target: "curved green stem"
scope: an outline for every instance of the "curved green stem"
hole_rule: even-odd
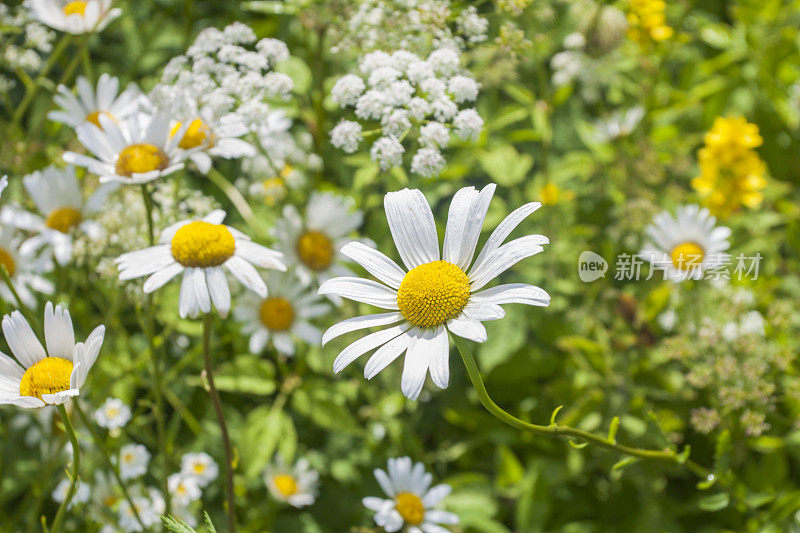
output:
[[[210,351],[211,319],[211,314],[205,313],[203,323],[203,348],[206,376],[209,388],[209,392],[215,411],[222,434],[225,457],[226,477],[227,510],[228,522],[228,532],[232,533],[236,532],[232,454],[232,449],[229,435],[222,408],[220,397],[214,383]]]
[[[209,179],[226,194],[236,209],[248,225],[254,230],[258,232],[260,236],[265,237],[269,235],[269,231],[260,220],[258,220],[246,200],[235,186],[217,170],[212,167],[207,174]]]
[[[451,334],[464,362],[468,375],[474,387],[483,406],[494,416],[507,424],[519,429],[545,435],[570,437],[586,441],[607,449],[616,451],[636,458],[654,460],[682,465],[696,475],[705,478],[713,474],[710,470],[690,460],[683,454],[679,454],[672,450],[653,450],[633,447],[617,443],[614,437],[608,438],[564,425],[556,424],[555,419],[547,426],[534,424],[518,419],[501,408],[490,398],[483,382],[471,349],[465,340],[455,335]]]
[[[89,431],[94,441],[96,446],[100,451],[106,463],[107,468],[111,471],[114,478],[122,492],[125,499],[128,503],[136,519],[144,532],[147,528],[140,518],[136,505],[134,504],[129,492],[118,471],[118,466],[113,463],[107,450],[104,443],[78,402],[74,402],[74,406],[83,424]]]
[[[51,533],[59,533],[64,516],[67,509],[76,492],[79,475],[80,457],[79,445],[72,425],[64,405],[58,405],[57,410],[62,420],[68,437],[72,446],[73,457],[72,466],[72,473],[69,475],[71,479],[70,485],[67,493],[58,510],[51,529]]]

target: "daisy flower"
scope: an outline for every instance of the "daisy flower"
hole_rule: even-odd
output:
[[[675,217],[665,211],[655,217],[652,224],[645,229],[650,241],[640,253],[656,268],[663,270],[665,278],[678,282],[688,279],[702,279],[704,271],[722,266],[726,258],[725,252],[729,247],[730,227],[716,226],[716,218],[710,214],[709,209],[693,205],[678,207]]]
[[[195,478],[190,476],[186,476],[180,473],[169,475],[168,482],[168,488],[173,500],[178,506],[185,507],[197,500],[201,497],[201,490]]]
[[[37,234],[21,244],[20,252],[25,255],[35,254],[42,246],[47,246],[49,251],[62,266],[71,260],[73,251],[73,237],[77,231],[95,240],[105,232],[99,223],[88,218],[99,211],[113,186],[101,186],[85,201],[73,167],[69,166],[63,169],[51,166],[41,171],[37,171],[23,178],[23,183],[41,216],[19,209],[10,207],[3,210],[0,219],[3,223],[12,225]]]
[[[164,499],[158,490],[151,488],[145,493],[133,495],[132,499],[136,514],[127,500],[121,500],[118,513],[119,521],[119,527],[125,531],[132,532],[138,532],[143,530],[136,517],[138,515],[145,527],[149,528],[161,522],[161,516],[165,513],[166,507]]]
[[[0,404],[11,404],[26,408],[32,408],[64,404],[70,397],[77,396],[99,354],[104,337],[105,327],[101,325],[95,328],[83,343],[76,343],[70,313],[62,306],[46,302],[44,316],[44,331],[46,350],[42,346],[28,323],[18,310],[2,318],[2,329],[7,343],[17,361],[0,352]]]
[[[310,468],[308,461],[304,459],[299,460],[290,468],[279,455],[274,464],[268,466],[264,473],[264,481],[271,494],[278,500],[299,508],[313,504],[316,496],[318,483],[318,473]]]
[[[449,333],[477,342],[484,342],[488,337],[482,321],[501,319],[505,313],[500,305],[514,303],[541,306],[549,305],[550,297],[542,288],[522,283],[503,284],[484,290],[480,289],[521,260],[541,252],[548,239],[541,235],[528,235],[503,244],[511,232],[529,215],[540,207],[539,201],[525,204],[506,217],[493,232],[474,261],[473,257],[487,210],[496,186],[492,184],[478,191],[471,187],[460,189],[451,201],[441,256],[433,213],[422,191],[406,189],[386,194],[384,203],[389,227],[399,254],[407,270],[403,270],[389,257],[360,243],[347,243],[340,252],[359,263],[379,282],[350,276],[328,280],[320,288],[320,294],[333,294],[386,309],[386,313],[350,318],[331,327],[323,336],[323,345],[342,334],[370,327],[388,326],[380,331],[368,335],[345,348],[334,361],[334,373],[339,372],[360,356],[377,348],[365,367],[365,378],[371,379],[398,357],[406,352],[400,389],[407,398],[416,399],[422,390],[428,371],[436,387],[447,388],[449,380]]]
[[[97,424],[102,427],[108,429],[117,429],[125,426],[131,418],[131,410],[123,401],[117,398],[109,397],[100,408],[95,411],[95,419]]]
[[[34,257],[20,253],[21,239],[15,228],[9,225],[0,224],[0,265],[5,266],[16,291],[24,304],[30,307],[35,306],[37,301],[33,291],[45,294],[52,294],[55,289],[54,284],[41,275],[52,270],[53,265],[51,259],[45,256]],[[0,283],[0,298],[8,302],[14,302],[14,296],[8,288],[5,283]],[[0,220],[4,217],[0,213]]]
[[[145,446],[140,444],[129,444],[121,447],[119,458],[119,465],[120,477],[125,480],[138,478],[146,473],[148,465],[151,455]]]
[[[77,488],[73,497],[68,506],[70,510],[74,505],[86,503],[89,499],[90,491],[89,485],[79,480],[77,484]],[[56,503],[61,503],[66,499],[71,483],[70,479],[62,479],[53,491],[51,496]]]
[[[289,275],[279,275],[266,278],[269,296],[263,299],[249,294],[234,311],[236,318],[244,324],[241,331],[250,336],[249,346],[251,353],[260,354],[271,339],[279,353],[291,356],[295,351],[295,338],[309,344],[318,344],[322,337],[322,332],[308,321],[325,314],[330,310],[329,306],[321,302],[317,290]]]
[[[174,135],[170,135],[169,119],[163,114],[148,115],[141,113],[135,113],[119,124],[103,113],[97,116],[100,127],[90,122],[85,122],[75,128],[79,140],[95,157],[68,151],[63,156],[65,162],[82,167],[99,176],[102,183],[113,182],[128,184],[142,184],[161,178],[184,167],[183,161],[188,154],[178,146],[180,140],[188,124],[181,127]]]
[[[26,0],[26,4],[33,18],[54,29],[73,34],[82,34],[102,30],[111,21],[121,14],[121,10],[117,8],[111,8],[112,0]]]
[[[102,129],[99,119],[99,115],[104,115],[115,121],[123,121],[136,112],[141,95],[137,88],[132,85],[119,94],[119,79],[103,72],[98,80],[96,89],[92,87],[88,79],[81,76],[76,80],[77,97],[70,89],[63,85],[58,85],[57,94],[53,98],[54,102],[62,108],[48,113],[48,118],[53,121],[66,124],[74,128],[86,122],[89,122]]]
[[[190,150],[188,157],[202,173],[206,173],[211,169],[211,156],[229,159],[255,156],[256,150],[251,144],[239,138],[249,132],[241,116],[234,113],[228,114],[216,120],[211,113],[201,113],[201,116],[187,121],[177,122],[173,125],[170,134],[174,137],[179,131],[183,132],[178,144],[181,149]],[[189,124],[184,128],[184,123]]]
[[[284,207],[283,218],[276,222],[273,232],[279,243],[278,247],[283,251],[289,264],[297,264],[295,272],[302,283],[310,283],[315,279],[320,282],[335,276],[344,276],[354,274],[340,262],[345,258],[338,252],[344,244],[352,239],[346,237],[362,224],[363,216],[361,211],[352,211],[352,200],[330,193],[312,193],[305,210],[305,216],[301,216],[294,206],[288,205]],[[337,297],[336,303],[340,302]]]
[[[179,302],[180,317],[194,317],[201,313],[209,313],[212,302],[220,315],[226,317],[230,308],[230,293],[223,268],[227,269],[240,283],[263,298],[267,297],[267,288],[263,280],[254,267],[285,270],[282,254],[253,242],[246,235],[222,223],[226,213],[221,210],[215,210],[201,220],[184,220],[169,226],[162,232],[159,245],[125,254],[116,259],[120,272],[120,280],[127,280],[149,276],[144,285],[144,293],[150,293],[161,287],[178,274],[182,274]]]
[[[194,477],[200,487],[204,488],[216,479],[218,475],[218,466],[211,456],[203,451],[198,453],[188,453],[183,456],[181,462],[181,475]]]
[[[395,532],[407,525],[407,533],[446,533],[446,529],[439,524],[454,525],[459,523],[458,515],[436,508],[451,491],[451,487],[446,484],[440,484],[431,488],[432,474],[426,473],[423,463],[412,464],[410,457],[388,459],[388,470],[375,469],[374,474],[382,489],[389,498],[365,497],[362,501],[364,506],[375,513],[374,520],[377,525],[382,527],[388,532]]]

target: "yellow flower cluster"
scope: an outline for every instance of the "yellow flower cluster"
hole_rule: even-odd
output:
[[[752,208],[757,206],[763,201],[763,195],[760,191],[765,187],[765,165],[754,149],[764,143],[756,124],[748,123],[743,117],[729,118],[717,117],[712,128],[705,136],[705,145],[698,153],[701,174],[692,180],[692,186],[704,199],[704,204],[717,216],[728,216],[742,205]]]
[[[641,45],[644,45],[654,41],[662,41],[670,38],[674,32],[672,28],[666,24],[666,18],[664,12],[666,4],[663,0],[631,0],[627,17],[629,25],[628,31],[630,38]]]

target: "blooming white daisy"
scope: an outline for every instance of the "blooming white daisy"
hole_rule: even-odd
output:
[[[0,223],[0,265],[5,266],[16,291],[23,303],[30,307],[35,306],[37,301],[33,291],[45,294],[52,294],[55,289],[54,284],[41,275],[52,270],[53,266],[52,260],[46,256],[33,257],[21,253],[21,237],[13,226]],[[8,302],[13,302],[15,298],[5,283],[0,283],[0,297]]]
[[[306,459],[300,459],[291,467],[286,464],[282,457],[278,455],[273,463],[266,468],[263,476],[265,484],[272,495],[278,500],[298,508],[304,507],[314,503],[318,487],[318,472],[312,470]]]
[[[181,475],[194,477],[201,489],[205,487],[216,479],[218,475],[218,466],[211,456],[203,451],[198,453],[188,453],[183,456],[181,462]]]
[[[407,533],[445,533],[449,531],[439,524],[454,525],[459,523],[458,515],[436,508],[451,491],[451,487],[446,484],[440,484],[431,488],[432,475],[426,472],[423,463],[412,464],[410,457],[401,457],[388,460],[388,470],[375,469],[374,474],[382,489],[389,498],[365,497],[362,501],[367,508],[375,513],[374,520],[377,525],[382,527],[388,532],[395,532],[407,525]]]
[[[102,30],[111,21],[121,14],[121,10],[117,8],[111,8],[112,0],[26,0],[25,4],[29,9],[33,18],[54,29],[74,34],[83,34]]]
[[[252,353],[260,354],[271,339],[279,353],[291,356],[295,351],[295,337],[306,343],[314,345],[319,343],[322,337],[322,332],[308,321],[323,315],[330,310],[329,306],[320,302],[320,297],[316,289],[290,275],[279,275],[266,278],[269,297],[259,298],[251,294],[244,298],[234,310],[234,314],[239,321],[243,322],[242,332],[250,336],[249,346]]]
[[[542,288],[522,283],[505,284],[480,291],[489,282],[521,260],[541,252],[548,239],[541,235],[528,235],[502,244],[519,223],[541,206],[539,202],[525,204],[506,217],[490,236],[477,258],[473,258],[487,210],[496,186],[491,184],[479,191],[471,187],[460,189],[451,201],[441,257],[433,213],[422,191],[406,189],[386,194],[384,203],[389,227],[399,254],[408,271],[403,270],[391,259],[380,252],[358,243],[347,243],[340,252],[359,263],[381,282],[354,277],[343,277],[326,281],[320,288],[320,294],[332,294],[390,310],[386,313],[351,318],[332,326],[323,336],[323,344],[345,333],[376,326],[390,326],[352,343],[338,355],[334,363],[334,372],[338,373],[362,354],[378,348],[366,364],[364,372],[366,378],[371,379],[406,351],[401,387],[403,395],[416,400],[422,389],[429,370],[434,385],[446,389],[449,381],[449,344],[447,332],[477,342],[484,342],[488,337],[482,321],[501,319],[505,314],[501,304],[518,303],[540,306],[548,306],[551,298]]]
[[[144,285],[144,293],[151,293],[179,274],[183,273],[179,301],[179,313],[182,318],[210,312],[212,302],[221,316],[225,317],[230,309],[230,293],[223,268],[227,269],[239,282],[263,298],[267,297],[267,288],[263,280],[254,267],[286,270],[281,253],[252,242],[249,237],[231,227],[221,224],[226,214],[223,210],[215,210],[201,220],[184,220],[164,228],[158,245],[141,250],[124,254],[116,259],[120,272],[120,280],[127,280],[149,276]]]
[[[48,119],[66,124],[74,128],[85,122],[90,122],[100,128],[99,115],[105,115],[115,121],[124,121],[138,109],[138,101],[141,95],[138,89],[132,85],[119,94],[119,79],[103,72],[98,80],[96,89],[92,87],[88,79],[82,76],[78,77],[76,83],[77,97],[70,89],[63,85],[58,85],[57,94],[53,98],[54,102],[62,108],[48,113]]]
[[[0,404],[11,404],[26,408],[32,408],[64,404],[70,397],[77,396],[99,354],[104,337],[105,327],[101,325],[95,328],[83,343],[76,343],[70,313],[61,305],[54,307],[51,302],[46,302],[44,316],[44,331],[46,350],[42,346],[28,323],[18,310],[2,318],[2,329],[7,343],[18,363],[0,351]]]
[[[168,488],[174,502],[179,506],[185,507],[197,500],[201,497],[201,490],[196,478],[184,475],[180,473],[169,475],[168,482]]]
[[[144,445],[132,443],[124,446],[120,449],[119,460],[119,465],[120,477],[124,480],[138,478],[146,473],[151,454]]]
[[[172,136],[168,117],[162,114],[148,115],[137,112],[118,124],[115,120],[104,114],[97,115],[99,127],[90,122],[85,122],[75,128],[79,140],[95,157],[85,155],[69,151],[64,153],[64,161],[82,167],[99,176],[101,182],[114,182],[128,184],[139,184],[149,182],[170,174],[183,167],[183,161],[190,153],[180,148],[179,143],[190,124],[184,124]]]
[[[69,166],[63,169],[50,166],[41,171],[37,171],[24,177],[23,183],[41,216],[18,208],[5,207],[0,215],[0,222],[14,226],[36,234],[21,245],[20,252],[24,255],[33,255],[43,246],[62,266],[71,260],[73,251],[73,240],[75,232],[79,232],[93,239],[99,238],[105,232],[100,224],[88,218],[99,211],[114,185],[102,185],[85,201],[73,167]]]
[[[165,502],[163,497],[158,490],[151,488],[145,493],[133,495],[132,499],[136,514],[127,500],[121,500],[119,510],[119,527],[125,531],[130,532],[139,532],[143,530],[137,518],[137,514],[144,526],[148,528],[161,522],[161,517],[165,511]]]
[[[730,228],[722,226],[715,227],[716,218],[710,214],[709,210],[695,205],[686,205],[678,208],[674,218],[669,212],[663,211],[655,217],[652,224],[647,227],[646,231],[651,241],[642,250],[641,255],[650,262],[655,269],[663,270],[665,278],[678,282],[688,279],[702,279],[705,271],[723,265],[726,258],[725,252],[729,247],[728,237],[732,234]]]
[[[88,484],[78,480],[76,491],[67,508],[71,509],[74,505],[86,503],[89,499],[90,493],[90,488]],[[55,488],[52,493],[52,497],[55,502],[60,503],[64,502],[67,496],[71,482],[69,479],[62,479]]]
[[[100,408],[95,411],[95,419],[98,425],[104,428],[111,429],[117,429],[125,426],[131,418],[131,410],[123,401],[117,398],[109,397]]]
[[[177,145],[182,149],[190,151],[188,157],[202,173],[207,173],[211,167],[211,157],[215,156],[230,159],[242,157],[253,157],[256,153],[255,147],[249,143],[239,138],[250,131],[239,114],[231,113],[225,115],[217,120],[211,112],[202,112],[201,116],[181,122],[177,122],[172,126],[171,135],[175,135],[180,131],[184,132]],[[184,123],[188,124],[187,128],[182,128]]]
[[[339,252],[343,244],[351,240],[347,236],[360,226],[363,220],[361,211],[351,209],[353,204],[351,199],[329,193],[311,193],[303,218],[294,206],[288,205],[284,207],[283,216],[273,228],[273,235],[279,240],[278,247],[284,254],[288,264],[296,264],[295,272],[300,281],[307,284],[316,279],[319,283],[335,276],[352,275],[352,271],[341,264],[344,258]]]

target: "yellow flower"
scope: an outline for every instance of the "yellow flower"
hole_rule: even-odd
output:
[[[573,191],[563,190],[553,183],[548,183],[539,189],[539,199],[543,205],[554,205],[563,200],[571,200],[575,196]]]
[[[766,186],[765,165],[754,149],[764,143],[756,125],[749,123],[742,117],[730,118],[718,117],[705,137],[705,146],[697,152],[701,174],[692,180],[692,186],[703,198],[704,203],[715,215],[727,216],[742,206],[753,208],[758,206],[763,200],[762,189]]]
[[[672,28],[666,23],[666,18],[664,12],[666,3],[662,0],[631,0],[629,8],[628,18],[629,28],[629,37],[636,42],[643,46],[653,42],[663,41],[670,38],[674,32]]]

